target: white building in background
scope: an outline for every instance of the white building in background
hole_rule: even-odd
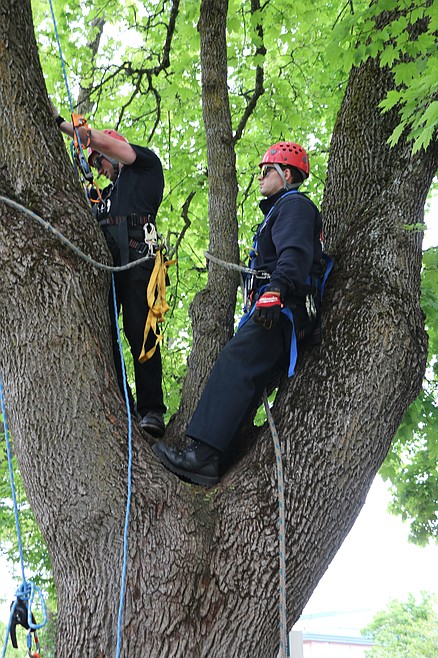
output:
[[[362,637],[337,635],[322,634],[299,631],[292,631],[290,635],[290,648],[291,658],[365,658],[365,651],[372,646],[372,641]]]
[[[371,620],[374,614],[369,610],[349,610],[324,612],[309,614],[303,614],[293,628],[289,636],[291,658],[366,658],[365,651],[373,645],[372,641],[362,635],[361,631]]]

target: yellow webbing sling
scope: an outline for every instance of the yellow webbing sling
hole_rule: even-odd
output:
[[[158,342],[163,341],[163,336],[157,332],[157,324],[164,322],[164,315],[170,308],[166,300],[166,277],[168,267],[176,263],[177,260],[165,261],[162,251],[158,250],[156,254],[154,267],[149,282],[146,295],[149,308],[149,312],[145,324],[143,345],[141,353],[138,360],[143,363],[152,357],[155,352]],[[151,328],[156,337],[155,345],[145,353],[145,346],[147,337]]]

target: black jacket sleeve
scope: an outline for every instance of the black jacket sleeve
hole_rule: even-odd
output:
[[[270,237],[276,260],[271,276],[270,287],[280,291],[282,299],[305,285],[306,279],[311,271],[315,255],[315,241],[319,239],[320,223],[319,213],[313,203],[305,197],[300,195],[293,195],[280,200],[277,207],[274,211],[270,225]]]

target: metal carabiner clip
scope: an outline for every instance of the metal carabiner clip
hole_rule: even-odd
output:
[[[146,222],[143,227],[144,235],[144,241],[148,248],[148,256],[154,256],[156,252],[158,245],[158,240],[157,231],[155,225],[150,222]]]

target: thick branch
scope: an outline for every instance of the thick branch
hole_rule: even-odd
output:
[[[263,85],[264,81],[264,70],[262,65],[256,64],[255,85],[253,93],[245,109],[244,113],[234,134],[234,143],[237,143],[241,137],[249,119],[256,107],[258,99],[262,96],[265,90]],[[263,25],[259,23],[256,27],[256,31],[259,41],[256,48],[255,54],[265,56],[266,54],[266,49],[263,42]],[[251,0],[251,14],[260,11],[260,4],[259,0]]]

